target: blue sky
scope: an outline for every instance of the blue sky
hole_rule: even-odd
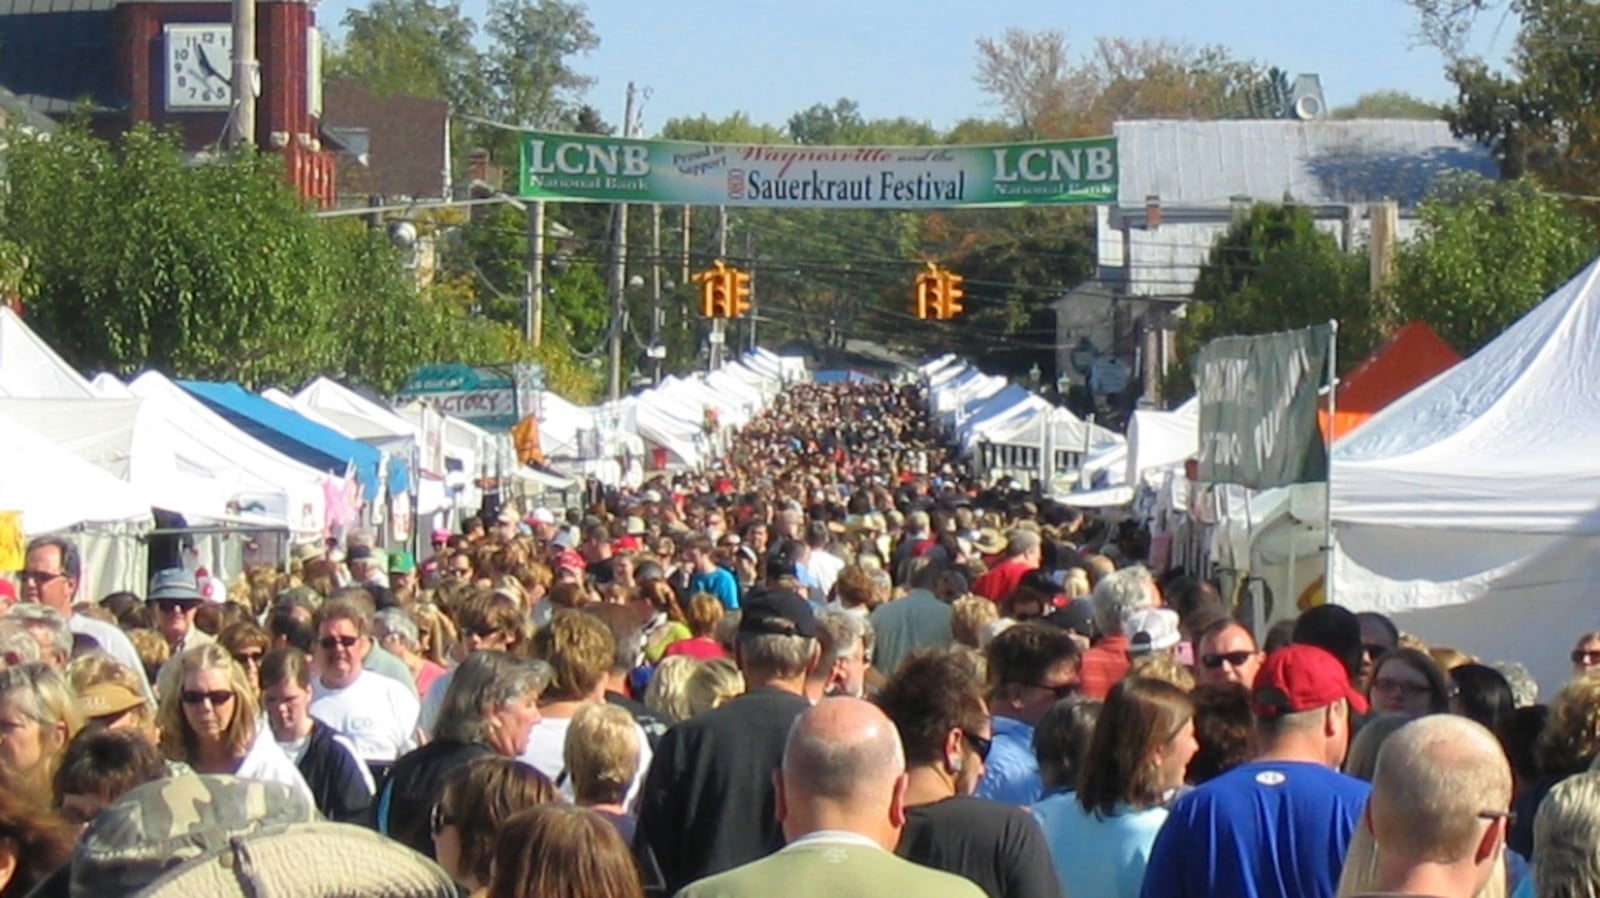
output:
[[[1291,73],[1318,72],[1331,106],[1343,105],[1372,90],[1401,89],[1438,102],[1451,98],[1439,53],[1417,44],[1414,13],[1403,0],[1075,0],[591,0],[588,11],[602,42],[599,49],[574,61],[576,69],[597,79],[587,99],[613,124],[621,121],[626,84],[631,80],[651,92],[644,109],[644,133],[654,133],[667,118],[705,113],[717,118],[743,110],[756,121],[782,125],[792,113],[813,104],[848,97],[859,102],[866,117],[908,116],[944,128],[965,117],[997,112],[973,81],[977,37],[998,35],[1010,27],[1063,29],[1075,51],[1088,48],[1096,37],[1161,38],[1227,46],[1238,56],[1275,64]],[[1516,22],[1494,13],[1480,22],[1469,49],[1492,60],[1503,58],[1516,34]],[[363,0],[322,0],[318,21],[336,33],[345,10]],[[486,0],[463,0],[468,15],[481,14]]]

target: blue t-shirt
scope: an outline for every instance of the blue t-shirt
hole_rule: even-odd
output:
[[[738,584],[733,574],[724,568],[718,567],[707,573],[695,572],[689,579],[689,595],[701,592],[706,592],[718,598],[727,610],[737,610],[740,606]]]
[[[1023,807],[1031,805],[1044,791],[1036,754],[1032,746],[1034,727],[1024,722],[1005,717],[997,716],[992,718],[992,747],[985,764],[985,772],[979,783],[975,794],[979,797]]]
[[[1169,812],[1163,806],[1137,810],[1121,804],[1115,814],[1102,819],[1083,809],[1075,793],[1065,792],[1045,797],[1033,805],[1032,811],[1045,834],[1058,875],[1068,896],[1102,896],[1106,898],[1139,898],[1151,848]]]
[[[1151,850],[1141,893],[1142,898],[1333,898],[1348,846],[1370,791],[1370,784],[1319,765],[1302,762],[1264,762],[1240,766],[1190,792],[1174,805]]]

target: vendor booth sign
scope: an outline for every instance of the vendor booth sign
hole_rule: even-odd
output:
[[[1324,382],[1334,331],[1326,324],[1301,330],[1249,337],[1226,337],[1209,342],[1196,357],[1195,379],[1200,406],[1199,480],[1206,482],[1238,484],[1255,489],[1266,489],[1294,483],[1327,480],[1327,456],[1317,420],[1319,390]]]
[[[401,400],[422,400],[442,414],[469,422],[490,431],[507,431],[528,415],[538,416],[544,383],[542,366],[528,362],[504,366],[472,367],[461,364],[430,365],[419,368],[399,391]]]

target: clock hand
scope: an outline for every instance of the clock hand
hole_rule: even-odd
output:
[[[218,71],[211,62],[203,47],[197,47],[198,54],[201,65],[203,71],[231,86],[231,78]]]

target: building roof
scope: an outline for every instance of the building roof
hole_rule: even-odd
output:
[[[1247,197],[1260,202],[1283,202],[1286,198],[1303,205],[1332,205],[1393,199],[1405,207],[1417,205],[1441,174],[1462,169],[1493,177],[1498,172],[1493,158],[1483,146],[1453,136],[1446,122],[1418,120],[1238,120],[1220,121],[1146,120],[1115,123],[1114,132],[1118,142],[1120,208],[1143,208],[1147,197],[1159,196],[1163,209],[1227,208],[1232,197]]]
[[[119,109],[126,105],[117,85],[117,55],[114,40],[113,11],[117,0],[0,0],[0,84],[23,100],[35,113],[67,114],[85,102],[97,109]]]
[[[352,80],[325,79],[323,88],[324,108],[321,122],[325,132],[338,137],[348,151],[341,163],[339,184],[342,194],[358,193],[422,199],[445,198],[449,192],[449,104],[445,101],[398,94],[379,96]]]

